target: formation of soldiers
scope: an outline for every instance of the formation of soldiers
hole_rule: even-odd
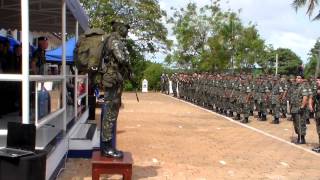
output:
[[[164,92],[168,94],[169,82],[171,79],[172,85],[172,89],[174,96],[215,111],[216,112],[231,117],[235,120],[245,123],[249,123],[249,117],[254,116],[254,112],[258,112],[256,116],[259,121],[267,121],[267,115],[270,114],[273,116],[272,123],[276,124],[280,124],[280,118],[286,118],[293,122],[294,130],[298,137],[295,143],[300,144],[306,144],[305,138],[306,134],[307,124],[310,123],[309,119],[315,117],[317,128],[317,132],[319,136],[319,145],[320,143],[320,79],[304,79],[300,76],[292,76],[288,77],[284,76],[262,76],[254,77],[249,74],[236,75],[224,74],[216,74],[202,73],[186,74],[182,73],[180,74],[173,74],[169,80],[167,75],[162,76],[166,79],[161,82]],[[316,147],[312,150],[320,153],[320,147]]]

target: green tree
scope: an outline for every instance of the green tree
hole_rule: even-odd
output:
[[[200,61],[201,55],[204,50],[208,37],[208,35],[212,32],[210,29],[210,25],[208,20],[208,16],[214,17],[216,15],[209,12],[208,8],[201,8],[199,9],[195,3],[189,3],[186,8],[182,8],[178,10],[173,8],[171,9],[175,10],[173,17],[169,18],[168,22],[173,24],[173,34],[175,35],[177,42],[174,48],[173,54],[172,54],[166,58],[166,62],[175,62],[182,67],[194,69],[197,69]],[[210,13],[210,15],[206,14]]]
[[[317,0],[294,0],[292,4],[292,5],[295,9],[296,11],[301,8],[307,6],[307,13],[310,19],[313,14],[313,13],[316,8],[317,5],[318,7],[319,1]],[[320,18],[320,13],[313,19],[315,20],[319,20]]]
[[[272,53],[274,56],[272,57],[270,57],[269,62],[272,62],[272,65],[275,65],[275,58],[275,54],[278,54],[278,63],[279,68],[278,69],[278,73],[281,75],[296,75],[298,67],[302,64],[302,61],[299,56],[296,55],[292,50],[284,48],[279,48],[273,52]],[[275,66],[273,66],[274,71],[272,72],[275,72]]]
[[[308,62],[305,67],[305,76],[308,77],[313,77],[315,74],[317,63],[319,56],[320,44],[320,40],[318,39],[314,46],[310,51],[308,59]]]
[[[138,46],[140,51],[153,53],[161,50],[166,51],[169,46],[170,48],[171,42],[167,38],[167,30],[162,21],[162,18],[166,15],[165,11],[161,10],[158,0],[142,0],[138,1],[126,0],[81,0],[84,7],[89,15],[91,27],[98,27],[103,29],[107,32],[110,32],[111,28],[110,23],[115,20],[120,20],[126,22],[130,25],[130,32],[134,38],[135,42]]]
[[[164,69],[162,65],[157,63],[153,63],[149,62],[149,64],[147,68],[145,69],[144,74],[144,79],[147,79],[148,81],[149,90],[150,89],[159,90],[160,88],[160,77],[161,75],[164,71]]]

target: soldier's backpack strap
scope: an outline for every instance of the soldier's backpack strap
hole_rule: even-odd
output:
[[[110,51],[107,45],[110,38],[110,35],[108,35],[105,40],[104,40],[102,49],[100,57],[101,61],[99,63],[98,71],[103,74],[104,73],[106,73],[106,65],[110,59]]]

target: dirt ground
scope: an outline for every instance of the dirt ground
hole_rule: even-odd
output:
[[[135,94],[127,93],[123,95],[124,108],[120,112],[118,128],[118,148],[132,153],[134,161],[133,174],[133,180],[194,180],[241,179],[246,180],[250,179],[295,180],[301,179],[308,180],[320,180],[319,154],[311,153],[310,149],[318,142],[315,129],[314,122],[308,125],[307,145],[297,146],[290,143],[292,136],[292,122],[283,119],[280,125],[270,124],[271,116],[268,122],[260,122],[251,117],[249,127],[243,126],[221,116],[170,97],[157,93],[139,94],[140,103],[136,102]],[[65,170],[59,176],[58,180],[91,180],[91,166],[90,159],[68,159]],[[118,179],[114,177],[100,179]]]

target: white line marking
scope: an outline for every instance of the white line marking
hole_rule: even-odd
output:
[[[184,127],[181,126],[177,126],[181,129]]]
[[[288,131],[288,129],[283,129],[286,131]]]
[[[200,107],[189,102],[184,101],[180,99],[175,98],[171,96],[168,96],[163,94],[161,95],[166,96],[181,102],[188,104],[192,106],[200,109],[215,115],[225,119],[233,123],[241,126],[247,128],[264,135],[266,136],[274,139],[299,149],[317,156],[320,157],[320,153],[313,152],[313,151],[297,145],[293,143],[289,142],[286,140],[275,136],[270,134],[263,131],[250,126],[239,122],[232,119],[216,113],[207,109]]]
[[[221,128],[216,128],[217,130],[221,130]]]
[[[222,160],[220,160],[219,163],[223,165],[226,165],[226,162]]]

